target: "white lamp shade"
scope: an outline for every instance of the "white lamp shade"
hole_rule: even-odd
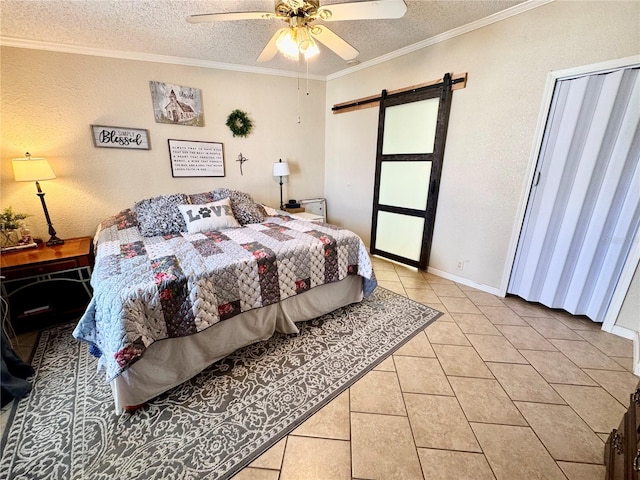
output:
[[[273,176],[287,176],[290,174],[289,169],[287,162],[277,162],[273,164]]]
[[[55,179],[56,177],[48,161],[44,158],[17,158],[12,159],[12,163],[15,181],[34,181]]]

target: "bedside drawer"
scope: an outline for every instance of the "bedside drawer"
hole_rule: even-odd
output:
[[[3,269],[2,273],[6,278],[8,280],[18,279],[62,271],[65,270],[77,268],[80,266],[77,259],[64,259],[59,261],[49,262],[45,264],[37,265],[32,265],[21,267],[17,267],[9,269]]]

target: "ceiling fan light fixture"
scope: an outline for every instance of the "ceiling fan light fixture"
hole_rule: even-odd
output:
[[[258,63],[271,61],[280,51],[285,57],[298,61],[301,53],[307,61],[320,53],[319,43],[346,61],[352,61],[359,55],[359,51],[325,25],[312,25],[317,20],[333,21],[356,20],[379,20],[401,18],[407,11],[405,0],[331,0],[328,6],[320,6],[320,0],[274,0],[274,12],[229,12],[191,15],[186,19],[191,23],[199,23],[242,20],[265,20],[276,19],[284,21],[287,26],[276,31],[261,52],[257,59]]]
[[[296,40],[296,31],[292,28],[284,28],[276,41],[276,45],[279,51],[286,57],[297,61],[299,54],[299,49],[298,44]]]
[[[313,39],[307,26],[301,26],[299,27],[291,27],[283,29],[276,41],[276,45],[279,51],[286,57],[295,60],[299,58],[301,52],[307,60],[319,54],[320,50],[314,39]]]
[[[301,49],[304,55],[306,61],[314,57],[320,53],[320,50],[317,44],[314,39],[310,36],[309,37],[308,44],[304,50]]]
[[[300,51],[304,56],[307,61],[311,58],[319,54],[320,50],[317,44],[311,35],[310,29],[307,25],[303,27],[297,27],[297,36],[298,46]]]
[[[310,47],[311,43],[311,38],[308,29],[305,27],[296,27],[296,39],[300,52],[303,53]]]

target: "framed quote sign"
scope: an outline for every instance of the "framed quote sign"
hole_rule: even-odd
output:
[[[138,129],[123,127],[96,125],[91,125],[94,146],[98,147],[113,148],[150,150],[149,135],[148,130],[144,129]]]
[[[170,159],[172,172],[172,177],[221,177],[225,176],[224,167],[223,144],[217,142],[191,141],[168,139]]]

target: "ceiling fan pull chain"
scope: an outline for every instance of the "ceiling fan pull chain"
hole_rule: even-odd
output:
[[[301,123],[300,106],[300,58],[298,57],[297,82],[297,123],[299,124]]]

